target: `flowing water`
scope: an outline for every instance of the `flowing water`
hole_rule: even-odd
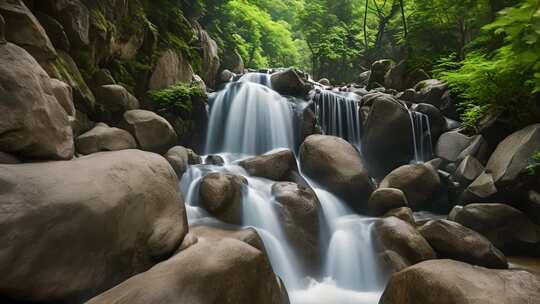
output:
[[[425,114],[412,110],[410,110],[409,113],[411,119],[411,123],[413,131],[414,151],[414,158],[413,163],[422,163],[428,160],[432,159],[433,152],[432,151],[432,144],[429,117]]]
[[[323,133],[327,135],[331,135],[343,138],[355,146],[359,147],[361,140],[360,127],[361,123],[361,119],[358,106],[359,102],[359,96],[353,93],[343,92],[335,92],[323,90],[314,96],[313,100],[315,107],[315,112],[321,125]]]
[[[376,304],[381,294],[386,278],[379,265],[371,234],[373,219],[360,216],[351,211],[344,202],[306,178],[314,190],[321,204],[321,236],[321,250],[323,254],[322,279],[317,280],[302,273],[297,256],[285,234],[275,207],[275,199],[271,192],[273,181],[248,175],[242,167],[238,166],[238,161],[250,156],[263,154],[276,149],[284,148],[295,151],[295,105],[271,89],[270,74],[247,74],[236,82],[228,84],[225,89],[217,93],[211,98],[210,120],[206,145],[207,153],[218,153],[224,160],[224,166],[192,165],[182,178],[181,187],[186,199],[189,225],[195,225],[201,222],[215,224],[219,222],[198,206],[199,182],[209,172],[225,172],[244,176],[248,182],[243,190],[243,225],[256,228],[265,245],[273,269],[282,279],[288,291],[292,304],[304,304],[335,303]],[[354,144],[360,145],[360,136],[356,126],[360,123],[354,99],[322,91],[319,113],[331,122],[325,132],[344,137]]]

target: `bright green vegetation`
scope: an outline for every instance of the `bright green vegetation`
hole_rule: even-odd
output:
[[[540,169],[540,150],[538,150],[532,155],[531,159],[531,163],[528,167],[528,170],[531,175],[535,175]]]
[[[397,62],[406,59],[410,70],[421,68],[434,76],[446,80],[457,99],[462,118],[466,124],[472,126],[487,112],[493,110],[502,111],[516,126],[537,121],[540,114],[540,0],[281,0],[199,0],[204,23],[223,49],[236,49],[242,57],[247,67],[256,68],[283,66],[295,66],[308,71],[316,78],[328,78],[334,83],[352,82],[377,59],[390,58]]]
[[[446,61],[439,66],[439,76],[449,84],[464,100],[461,104],[464,109],[463,119],[472,124],[485,112],[492,109],[505,111],[510,117],[512,121],[520,124],[533,122],[538,119],[540,112],[538,101],[538,93],[540,93],[540,1],[529,0],[515,7],[508,8],[500,12],[498,18],[493,22],[483,27],[481,35],[474,41],[474,50],[467,54],[463,61],[456,63]]]
[[[161,110],[170,110],[180,112],[191,112],[194,98],[200,98],[206,96],[205,92],[199,85],[183,83],[179,83],[161,90],[157,90],[148,92],[148,96],[157,106]]]

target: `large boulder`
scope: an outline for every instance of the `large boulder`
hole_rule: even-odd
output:
[[[377,221],[374,226],[374,233],[379,244],[379,250],[387,257],[397,255],[400,259],[391,259],[390,269],[394,271],[399,271],[403,268],[429,259],[435,259],[436,255],[435,251],[417,230],[410,224],[396,217],[391,216]],[[397,264],[392,262],[396,260],[400,261],[404,264]]]
[[[96,103],[100,106],[99,115],[100,120],[110,123],[117,123],[121,120],[124,113],[130,110],[134,110],[139,108],[139,101],[122,86],[118,85],[105,85],[97,88],[95,91]]]
[[[94,128],[76,138],[75,143],[77,152],[84,155],[105,151],[114,151],[130,149],[135,149],[137,146],[136,142],[132,135],[127,131],[117,128],[112,128],[103,123],[98,123]]]
[[[150,111],[142,110],[131,110],[124,113],[123,118],[121,122],[120,127],[130,132],[135,138],[140,148],[144,150],[159,153],[164,153],[176,144],[177,138],[175,131],[166,119]]]
[[[197,29],[199,37],[200,44],[202,49],[202,72],[202,78],[207,85],[213,88],[215,85],[218,72],[220,66],[219,49],[216,41],[211,38],[207,31],[202,28],[203,27],[198,26]]]
[[[185,249],[189,247],[187,243],[187,236],[193,237],[196,241],[191,244],[201,241],[216,242],[226,238],[235,239],[248,244],[266,254],[266,250],[263,241],[255,228],[250,228],[223,227],[200,225],[195,225],[190,226],[189,232],[179,250]]]
[[[456,162],[461,153],[468,147],[470,146],[475,139],[459,132],[458,130],[447,132],[441,135],[437,142],[435,150],[435,155],[438,157],[451,162]]]
[[[374,88],[381,87],[385,84],[385,76],[393,66],[393,62],[388,59],[383,59],[374,62],[371,67],[371,71],[368,82],[367,89],[369,90]]]
[[[40,24],[45,30],[47,35],[55,48],[60,49],[64,51],[69,52],[71,47],[71,44],[66,34],[63,26],[56,20],[50,16],[40,12],[36,12],[35,15],[38,20],[39,20]]]
[[[56,1],[44,0],[42,1],[37,1],[36,5],[39,9],[48,13],[52,16],[57,18],[64,28],[67,35],[71,43],[75,46],[80,48],[89,45],[90,41],[89,33],[90,27],[90,12],[86,6],[79,0],[58,0]]]
[[[438,193],[441,187],[441,180],[437,171],[439,162],[433,161],[428,163],[405,165],[397,168],[385,177],[380,184],[380,188],[394,188],[402,190],[406,197],[409,205],[411,208],[416,209],[424,207],[434,195]]]
[[[408,206],[408,202],[403,191],[393,188],[379,188],[372,193],[369,199],[368,204],[368,209],[372,215],[376,216],[380,216],[393,209],[395,209]]]
[[[51,84],[52,92],[56,99],[63,108],[67,114],[71,119],[75,119],[76,115],[76,111],[74,106],[72,89],[69,85],[62,81],[55,79],[51,79]]]
[[[53,88],[49,77],[32,56],[23,49],[10,43],[0,44],[0,151],[17,154],[25,158],[42,159],[70,159],[74,152],[73,137],[68,115],[54,96]]]
[[[189,167],[190,163],[190,153],[188,149],[184,147],[180,146],[175,146],[167,151],[167,152],[164,156],[172,167],[176,173],[179,179],[181,179],[183,175]]]
[[[305,186],[290,182],[277,182],[272,187],[272,192],[278,204],[278,211],[284,225],[284,230],[292,245],[296,247],[300,258],[300,262],[307,273],[314,274],[318,271],[317,266],[320,265],[321,256],[321,252],[319,244],[320,237],[319,230],[319,218],[320,204],[313,190]]]
[[[414,87],[418,82],[429,79],[429,75],[421,69],[410,71],[410,63],[406,60],[402,60],[397,64],[391,67],[385,75],[384,78],[384,87],[402,91]]]
[[[308,93],[311,88],[311,86],[302,79],[298,73],[293,69],[287,69],[287,70],[275,73],[271,77],[271,85],[274,90],[283,95],[289,95],[293,96],[304,97]]]
[[[364,123],[362,131],[362,151],[371,174],[377,178],[381,178],[396,168],[402,165],[407,164],[414,158],[414,141],[410,114],[406,106],[401,102],[390,95],[379,93],[366,95],[363,99],[361,107],[366,109],[367,113],[363,118]]]
[[[536,225],[522,212],[508,205],[504,204],[493,203],[491,204],[472,204],[464,206],[456,206],[449,215],[449,219],[480,233],[492,242],[494,246],[498,248],[508,255],[533,254],[540,254],[540,227]]]
[[[154,68],[150,78],[148,86],[150,90],[164,89],[179,82],[185,82],[190,83],[193,78],[193,70],[188,60],[183,55],[171,50],[166,50],[161,56],[157,62],[156,66]]]
[[[414,216],[412,209],[411,209],[407,207],[402,207],[394,209],[393,209],[389,211],[384,214],[384,217],[389,217],[393,216],[402,220],[408,223],[413,226],[416,226],[416,224]]]
[[[527,127],[512,134],[502,141],[497,147],[495,151],[491,156],[486,166],[486,170],[492,175],[495,185],[499,192],[506,192],[511,197],[515,194],[513,190],[517,187],[523,185],[519,185],[524,180],[523,176],[529,173],[527,169],[531,162],[531,157],[536,151],[540,151],[540,124],[535,124]],[[538,180],[535,184],[540,187]]]
[[[457,119],[456,108],[448,90],[448,85],[445,83],[435,79],[429,79],[419,82],[415,87],[416,92],[415,99],[415,103],[425,103],[430,104],[440,109],[443,114],[448,117],[453,119]]]
[[[205,176],[202,180],[199,187],[199,203],[201,207],[220,220],[227,223],[240,225],[242,222],[242,210],[243,186],[247,184],[247,180],[243,177],[231,174],[219,173],[212,173]]]
[[[451,260],[434,260],[420,263],[393,275],[385,290],[379,303],[384,304],[472,304],[535,303],[540,301],[540,277],[535,274],[521,270],[500,270],[488,269]]]
[[[145,271],[157,262],[171,255],[181,242],[187,231],[187,222],[183,202],[178,189],[178,181],[171,167],[161,156],[136,150],[99,153],[69,161],[5,165],[0,165],[0,209],[10,211],[0,215],[0,268],[2,275],[0,294],[16,300],[35,302],[81,302],[109,288],[138,273]]]
[[[475,180],[482,174],[484,170],[484,166],[473,156],[468,155],[462,160],[454,173],[457,180],[464,184],[468,185]]]
[[[490,268],[508,268],[508,264],[505,257],[490,241],[480,234],[456,222],[440,219],[442,220],[431,220],[417,229],[434,249],[440,258],[448,258]]]
[[[261,177],[276,181],[292,181],[294,178],[294,174],[298,172],[296,159],[292,151],[288,150],[284,150],[282,151],[276,152],[250,158],[243,160],[239,163],[250,175]]]
[[[366,209],[365,203],[373,190],[373,186],[363,161],[358,152],[351,144],[340,138],[331,136],[319,135],[312,135],[307,138],[301,146],[299,154],[302,172],[331,192],[341,197],[355,209]]]
[[[214,304],[223,303],[246,303],[277,304],[288,303],[288,299],[264,252],[242,241],[231,238],[226,238],[219,240],[205,240],[202,236],[197,243],[180,252],[170,259],[157,265],[148,271],[133,277],[110,290],[90,300],[87,304],[112,303],[130,303],[134,304],[153,303],[173,304],[178,303]]]
[[[0,1],[0,13],[4,16],[6,26],[5,36],[6,40],[14,43],[24,48],[35,58],[39,61],[44,61],[54,59],[57,55],[56,51],[42,26],[36,18],[30,11],[22,0],[13,0],[9,1]]]

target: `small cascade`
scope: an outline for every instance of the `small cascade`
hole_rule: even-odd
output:
[[[411,162],[418,163],[422,163],[426,161],[431,159],[433,155],[432,147],[432,138],[431,134],[429,117],[425,114],[412,110],[410,110],[409,113],[412,127],[413,131],[414,153],[414,158]]]
[[[271,88],[272,87],[271,82],[271,74],[265,73],[248,73],[244,75],[237,81],[242,82],[246,82],[257,83],[265,86],[269,88]]]
[[[336,136],[343,138],[355,146],[359,147],[361,139],[360,131],[361,119],[358,107],[358,98],[354,93],[336,92],[326,90],[322,90],[312,98],[315,106],[315,112],[321,125],[324,134]]]
[[[252,155],[258,155],[276,148],[285,148],[294,149],[294,126],[294,107],[283,97],[268,87],[270,83],[270,75],[258,73],[244,75],[238,82],[228,84],[226,88],[215,95],[210,101],[211,106],[208,133],[206,144],[206,153],[228,152]]]

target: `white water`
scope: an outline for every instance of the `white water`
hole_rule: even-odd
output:
[[[294,151],[294,111],[289,102],[270,88],[270,76],[265,74],[247,74],[236,83],[231,83],[222,91],[217,93],[212,105],[207,143],[207,153],[219,153],[225,161],[224,166],[191,166],[182,178],[181,187],[186,196],[189,225],[218,221],[209,216],[204,210],[198,207],[198,185],[203,176],[211,172],[226,172],[244,176],[248,181],[243,197],[243,225],[256,228],[264,243],[274,270],[282,279],[290,295],[291,303],[296,304],[342,303],[377,304],[386,278],[378,265],[378,261],[371,236],[372,219],[359,216],[353,213],[339,198],[310,182],[318,197],[322,208],[321,231],[326,230],[321,237],[321,251],[323,255],[322,275],[323,279],[319,282],[306,276],[300,269],[297,257],[284,232],[274,205],[275,200],[271,192],[273,181],[249,176],[236,162],[250,155],[257,155],[278,148],[288,148]]]
[[[428,160],[432,159],[433,152],[432,151],[432,144],[429,117],[425,114],[416,111],[410,110],[409,113],[411,121],[413,138],[414,150],[414,158],[413,163],[422,163]]]
[[[345,139],[352,144],[359,147],[361,140],[360,128],[361,122],[358,105],[359,99],[354,93],[335,92],[323,90],[314,96],[315,112],[321,125],[324,134],[329,135],[337,136]]]

